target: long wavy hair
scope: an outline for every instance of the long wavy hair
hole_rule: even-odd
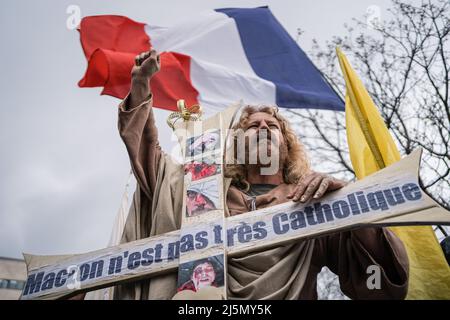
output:
[[[233,127],[233,132],[236,132],[240,129],[244,130],[248,122],[251,115],[258,112],[263,112],[268,114],[277,119],[280,125],[282,134],[287,148],[287,156],[283,165],[283,178],[284,182],[290,184],[297,183],[299,179],[310,171],[310,163],[304,146],[300,141],[291,127],[288,121],[279,112],[278,107],[274,106],[251,106],[249,105],[244,107],[238,122]],[[236,149],[238,136],[233,136],[234,142],[233,159],[232,164],[226,164],[225,169],[225,175],[232,179],[232,184],[237,187],[246,191],[251,187],[247,179],[247,165],[243,164],[237,164],[237,154]]]

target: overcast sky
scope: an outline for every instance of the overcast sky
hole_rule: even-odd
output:
[[[117,131],[117,99],[100,95],[100,88],[78,88],[77,83],[84,74],[86,64],[77,32],[66,27],[68,5],[78,5],[83,16],[106,14],[125,15],[137,21],[163,26],[173,25],[179,17],[193,15],[202,10],[226,7],[251,7],[267,5],[285,28],[295,39],[297,27],[304,31],[299,43],[306,52],[310,49],[313,37],[323,42],[335,35],[343,35],[345,31],[343,25],[354,17],[362,18],[369,6],[379,6],[381,15],[385,15],[390,2],[386,0],[294,1],[201,1],[197,0],[163,1],[80,1],[44,0],[36,1],[2,0],[0,14],[0,31],[2,43],[0,53],[0,85],[2,96],[0,111],[0,143],[1,147],[0,170],[0,256],[21,258],[22,252],[37,254],[59,254],[80,253],[101,248],[107,244],[129,172],[128,156]],[[169,137],[170,131],[165,123],[167,112],[157,111],[161,137]],[[171,141],[167,138],[161,142],[164,147]]]

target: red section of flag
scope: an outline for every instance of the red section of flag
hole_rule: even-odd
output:
[[[144,30],[145,24],[136,22],[126,17],[118,16],[93,16],[84,18],[81,22],[79,29],[81,42],[88,64],[85,76],[79,82],[79,87],[103,87],[102,94],[110,95],[118,98],[123,99],[130,90],[131,70],[134,64],[135,55],[150,49],[150,39]],[[188,105],[198,103],[197,99],[198,93],[191,83],[190,78],[190,56],[169,52],[163,52],[161,56],[161,71],[151,80],[152,90],[154,97],[154,106],[170,110],[176,110],[176,103],[178,99],[185,99]]]
[[[83,18],[79,26],[80,38],[83,49],[86,57],[90,57],[95,50],[99,48],[118,52],[138,54],[144,51],[148,51],[150,47],[150,39],[144,30],[145,24],[136,22],[126,17],[122,16],[105,15],[103,16],[91,16]]]
[[[151,87],[155,97],[154,105],[161,108],[175,111],[177,110],[177,106],[176,102],[180,99],[184,99],[187,105],[190,106],[194,104],[198,104],[198,92],[192,85],[190,79],[190,58],[189,56],[173,52],[164,52],[160,54],[161,60],[161,70],[151,79]]]

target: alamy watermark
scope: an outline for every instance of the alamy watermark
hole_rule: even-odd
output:
[[[366,273],[369,275],[366,281],[366,285],[369,290],[373,290],[377,289],[377,290],[381,289],[381,270],[380,266],[376,265],[371,265],[367,267]]]
[[[79,25],[81,21],[81,8],[77,5],[72,5],[74,4],[70,5],[66,8],[66,14],[70,15],[66,18],[66,25],[67,29],[71,30],[75,30]]]

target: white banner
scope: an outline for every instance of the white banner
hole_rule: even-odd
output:
[[[269,248],[283,243],[365,226],[410,225],[442,224],[450,226],[450,213],[442,208],[419,188],[417,176],[421,151],[417,151],[398,162],[364,179],[348,185],[340,190],[328,194],[322,198],[305,204],[290,202],[264,209],[226,218],[226,230],[222,230],[223,222],[221,218],[202,221],[181,236],[179,230],[145,239],[80,255],[58,256],[37,256],[25,255],[28,269],[28,278],[21,299],[55,299],[132,280],[137,280],[160,273],[175,270],[178,266],[180,253],[195,256],[197,252],[214,251],[225,245],[228,256],[263,248]]]

